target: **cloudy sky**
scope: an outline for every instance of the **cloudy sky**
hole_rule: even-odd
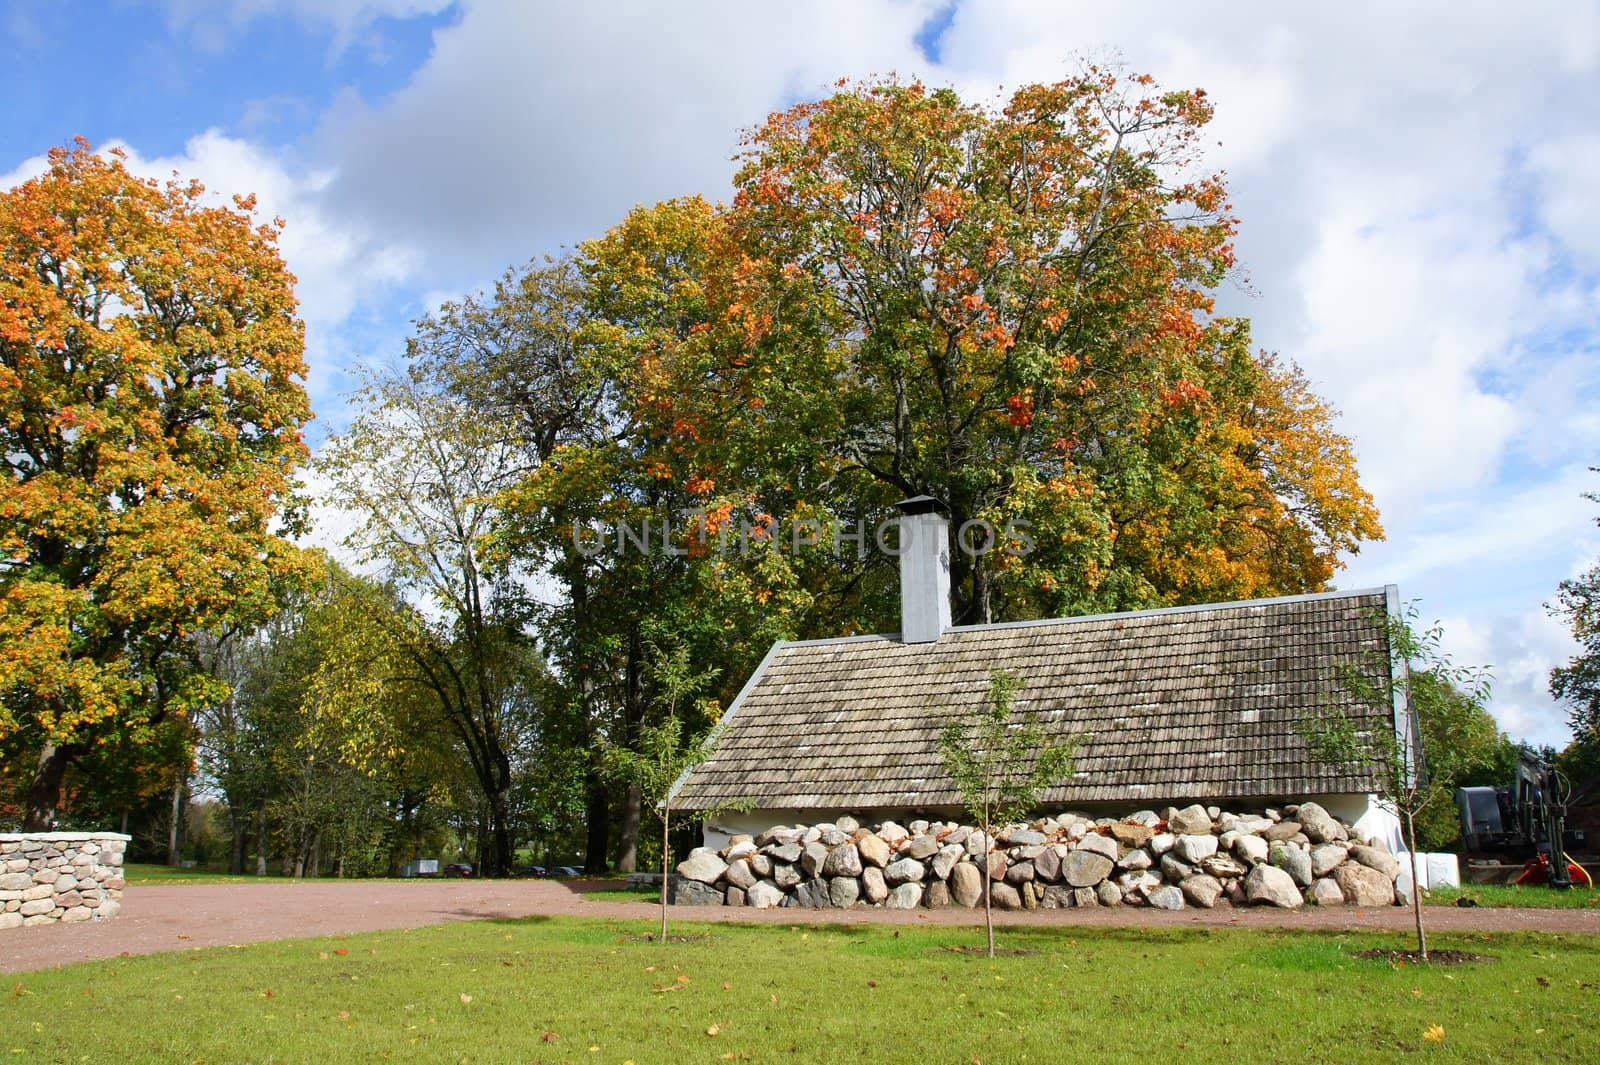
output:
[[[1340,574],[1342,588],[1397,583],[1428,618],[1441,618],[1458,659],[1496,667],[1495,713],[1514,736],[1563,744],[1565,718],[1544,691],[1549,669],[1573,651],[1561,624],[1544,611],[1556,584],[1600,555],[1599,507],[1581,497],[1600,485],[1600,302],[1600,4],[1165,5],[1018,0],[832,0],[810,3],[536,3],[423,0],[179,0],[78,5],[1,0],[0,188],[39,170],[45,149],[82,133],[98,146],[121,142],[153,173],[176,169],[222,192],[256,191],[266,212],[289,220],[282,250],[299,278],[320,431],[337,430],[351,366],[395,358],[409,322],[443,298],[479,287],[513,263],[599,233],[635,204],[695,192],[726,199],[736,134],[777,107],[822,93],[838,77],[893,73],[955,86],[979,101],[1026,82],[1058,79],[1087,58],[1116,58],[1168,85],[1205,87],[1218,106],[1212,163],[1231,174],[1248,276],[1224,293],[1225,310],[1254,318],[1258,342],[1300,362],[1340,409],[1390,533]]]

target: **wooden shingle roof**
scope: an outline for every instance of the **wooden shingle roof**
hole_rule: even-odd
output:
[[[1381,589],[950,630],[935,643],[905,644],[892,635],[777,644],[721,722],[713,755],[678,783],[673,806],[698,811],[740,799],[765,809],[915,809],[960,805],[937,750],[939,731],[949,718],[982,706],[995,668],[1017,670],[1026,680],[1014,707],[1061,736],[1078,738],[1075,773],[1042,796],[1046,805],[1095,802],[1164,803],[1187,799],[1294,798],[1371,791],[1370,781],[1313,762],[1296,727],[1301,714],[1332,702],[1348,703],[1338,682],[1339,668],[1388,658],[1385,616],[1395,592]],[[1372,726],[1394,728],[1392,711]]]

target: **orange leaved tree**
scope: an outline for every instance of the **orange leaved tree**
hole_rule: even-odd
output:
[[[297,551],[276,533],[293,525],[292,478],[307,454],[300,430],[311,415],[304,386],[303,334],[290,275],[276,249],[282,221],[258,224],[249,196],[218,204],[196,183],[149,181],[129,172],[119,151],[96,155],[81,138],[74,148],[52,150],[46,172],[0,195],[0,594],[0,744],[27,755],[24,828],[46,830],[54,821],[66,768],[108,740],[139,742],[164,720],[221,694],[195,654],[195,635],[244,623],[267,609],[276,583],[302,565]]]

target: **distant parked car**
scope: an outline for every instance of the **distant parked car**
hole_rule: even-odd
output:
[[[576,866],[564,866],[557,868],[555,872],[557,876],[572,877],[580,877],[584,875],[585,867],[581,865]]]
[[[544,866],[538,865],[528,865],[517,870],[518,875],[522,877],[544,878],[549,876],[549,872]]]
[[[447,877],[462,878],[467,878],[473,876],[473,868],[471,864],[467,863],[453,863],[444,867],[443,875]]]

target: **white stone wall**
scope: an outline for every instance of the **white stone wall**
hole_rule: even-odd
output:
[[[119,913],[124,885],[123,862],[129,836],[115,833],[71,832],[0,834],[0,930],[60,921],[75,922],[114,917]]]

